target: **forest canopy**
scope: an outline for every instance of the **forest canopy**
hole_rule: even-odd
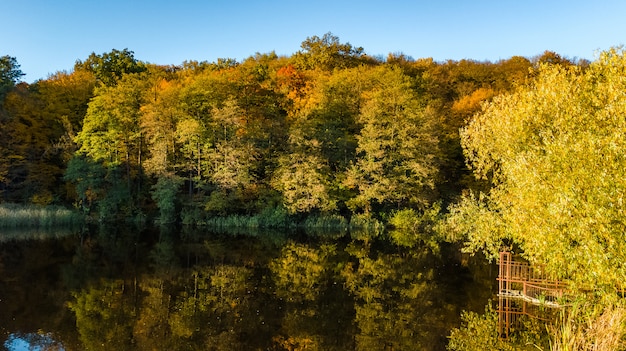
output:
[[[534,58],[514,57],[493,63],[469,60],[438,62],[428,58],[414,59],[403,54],[390,54],[386,59],[369,57],[363,48],[344,43],[330,33],[305,39],[301,50],[289,57],[258,53],[240,62],[226,58],[211,62],[188,61],[180,65],[163,66],[141,61],[128,48],[80,58],[71,72],[60,72],[31,84],[18,83],[21,72],[15,58],[7,58],[8,86],[0,113],[4,128],[0,132],[0,198],[2,202],[72,205],[97,221],[142,217],[165,223],[206,224],[211,218],[232,215],[252,216],[264,213],[303,219],[309,216],[372,217],[379,218],[407,209],[418,213],[453,202],[465,188],[484,188],[487,183],[473,180],[465,163],[458,132],[484,104],[533,80],[542,64],[583,69],[587,62],[572,62],[550,51]]]

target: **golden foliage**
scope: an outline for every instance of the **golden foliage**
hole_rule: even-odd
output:
[[[566,68],[559,65],[542,65],[533,85],[518,89],[515,93],[496,97],[460,134],[468,163],[477,177],[490,180],[493,186],[489,193],[478,198],[465,198],[452,212],[462,209],[459,223],[467,223],[463,230],[469,238],[468,248],[474,249],[486,246],[495,251],[504,239],[517,243],[531,262],[545,264],[549,272],[572,281],[577,287],[613,290],[626,280],[626,243],[623,239],[626,205],[623,200],[626,189],[626,159],[622,156],[626,145],[625,131],[626,127],[626,57],[622,50],[612,50],[605,53],[584,72],[574,66]]]

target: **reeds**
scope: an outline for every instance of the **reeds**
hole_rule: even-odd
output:
[[[575,304],[571,307],[563,311],[561,322],[550,328],[551,340],[551,350],[556,351],[566,351],[585,350],[602,351],[623,350],[626,346],[625,340],[626,336],[626,307],[618,305],[611,305],[604,307],[598,304],[590,305],[588,304],[582,305]]]
[[[0,204],[0,228],[46,228],[75,226],[83,223],[83,216],[79,213],[63,207],[57,206],[43,206],[29,205],[7,204]]]

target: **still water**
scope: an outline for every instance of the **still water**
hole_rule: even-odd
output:
[[[458,254],[458,249],[446,246],[438,248],[421,247],[409,249],[388,244],[383,240],[355,240],[346,234],[316,236],[267,232],[220,234],[199,230],[97,228],[80,233],[0,233],[0,350],[370,350],[444,350],[451,327],[459,327],[461,310],[482,311],[495,291],[495,269],[483,261],[473,262]]]

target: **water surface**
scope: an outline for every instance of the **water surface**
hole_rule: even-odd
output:
[[[82,233],[41,235],[15,234],[0,241],[0,349],[17,350],[27,347],[33,350],[384,350],[443,350],[450,329],[459,325],[461,310],[481,311],[494,292],[495,269],[484,263],[469,263],[453,248],[443,247],[434,253],[428,247],[408,249],[373,240],[353,240],[347,235],[308,236],[270,232],[229,235],[196,230],[109,228],[96,228]]]

